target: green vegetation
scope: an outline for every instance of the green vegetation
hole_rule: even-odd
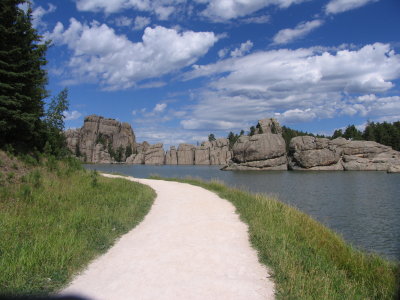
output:
[[[0,170],[4,180],[0,180],[0,294],[48,294],[54,292],[67,283],[71,276],[80,270],[91,260],[108,249],[117,238],[137,225],[149,211],[155,197],[154,191],[140,184],[121,179],[110,179],[99,176],[96,172],[84,171],[77,159],[69,158],[60,161],[50,157],[37,160],[33,158],[39,166],[33,167],[14,158],[10,158],[0,151],[0,155],[3,165]],[[12,168],[13,163],[18,164],[18,171]],[[10,182],[7,177],[13,177]]]
[[[47,63],[45,56],[49,46],[49,42],[42,42],[42,38],[32,26],[32,11],[30,1],[22,0],[1,0],[0,5],[0,35],[2,42],[0,46],[0,147],[8,152],[25,153],[30,153],[36,150],[61,157],[66,155],[65,138],[62,132],[64,128],[63,115],[68,108],[68,92],[66,88],[55,97],[51,99],[46,112],[44,99],[48,97],[48,93],[45,87],[47,83],[47,73],[44,67]],[[29,8],[25,12],[20,6],[25,3]]]
[[[390,262],[376,255],[365,254],[346,244],[342,238],[308,216],[294,208],[274,199],[261,195],[256,195],[236,189],[229,188],[217,182],[204,182],[192,179],[162,179],[188,183],[205,188],[217,193],[221,197],[233,203],[241,219],[248,224],[251,243],[258,252],[260,261],[272,269],[278,299],[394,299],[396,292],[396,273],[399,274],[399,263]]]
[[[41,44],[41,38],[31,24],[31,7],[26,13],[17,5],[30,2],[21,0],[1,0],[0,5],[0,34],[1,38],[0,49],[0,145],[9,144],[18,151],[35,147],[42,149],[44,147],[43,138],[45,130],[41,119],[44,114],[44,104],[43,99],[47,97],[47,92],[44,87],[47,82],[46,71],[41,68],[47,63],[45,56],[48,47],[47,43]]]
[[[210,142],[215,141],[216,140],[215,135],[211,133],[210,135],[209,133],[208,140]]]
[[[374,141],[384,145],[391,146],[395,150],[400,151],[400,121],[392,123],[385,122],[381,123],[368,122],[363,132],[357,129],[354,125],[348,125],[344,132],[340,129],[335,131],[332,138],[343,137],[348,139],[359,140],[363,140]]]

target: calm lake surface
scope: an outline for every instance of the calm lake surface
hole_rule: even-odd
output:
[[[248,171],[220,171],[218,166],[163,166],[103,164],[103,165],[86,165],[86,169],[95,169],[102,172],[116,172],[140,178],[146,178],[155,174],[165,177],[197,177],[205,180],[218,179],[231,186],[237,187],[254,192],[277,196],[279,200],[296,207],[337,232],[355,246],[366,251],[378,253],[390,259],[400,259],[400,174],[388,174],[384,172],[329,172]]]

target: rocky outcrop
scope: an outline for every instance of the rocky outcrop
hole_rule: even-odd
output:
[[[221,139],[215,139],[217,140],[211,142],[210,153],[210,164],[213,165],[224,165],[228,163],[231,160],[232,156],[232,151],[229,150],[229,140],[224,138],[219,138]]]
[[[136,153],[138,154],[133,154],[126,159],[126,163],[129,164],[144,164],[144,153]]]
[[[94,115],[90,115],[85,118],[83,127],[75,130],[67,130],[65,133],[67,145],[71,152],[82,158],[85,162],[100,163],[108,163],[113,162],[116,160],[125,161],[128,147],[132,151],[136,150],[135,136],[131,126],[127,123],[122,123],[113,119],[109,119]]]
[[[341,151],[338,147],[339,142],[344,142],[342,141],[333,142],[325,138],[317,138],[310,136],[300,136],[292,139],[289,146],[289,168],[295,170],[299,169],[322,170],[343,170],[343,167],[341,163]]]
[[[282,128],[277,120],[273,118],[269,118],[265,119],[259,120],[257,127],[257,134],[266,133],[278,134],[282,134],[283,131]]]
[[[178,165],[193,165],[194,163],[194,154],[195,146],[190,144],[181,144],[178,146],[177,153],[177,161]]]
[[[307,136],[293,138],[290,143],[289,149],[289,168],[295,170],[331,170],[362,171],[381,171],[396,172],[400,163],[400,152],[395,151],[390,147],[386,146],[370,141],[353,141],[342,138],[338,138],[333,140],[329,140],[324,138],[318,138]]]
[[[177,157],[177,152],[175,146],[171,146],[169,151],[166,152],[165,163],[165,164],[170,165],[176,165],[178,164]]]
[[[146,152],[144,154],[144,160],[145,164],[158,165],[163,165],[165,162],[165,153],[163,149],[163,144],[159,143],[158,143],[147,148]]]
[[[273,119],[259,120],[259,127],[263,129],[258,131],[264,133],[259,133],[252,136],[241,136],[233,147],[233,156],[231,161],[227,166],[222,169],[227,170],[287,170],[286,145],[281,133],[281,126]]]
[[[204,145],[199,146],[194,149],[194,157],[195,159],[194,164],[197,165],[210,165],[210,152],[211,144],[210,142],[206,142],[202,144]]]

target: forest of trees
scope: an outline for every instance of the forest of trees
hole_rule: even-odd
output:
[[[385,122],[381,123],[368,122],[364,130],[365,131],[360,131],[353,125],[348,125],[344,132],[340,129],[335,131],[332,138],[343,137],[347,139],[357,140],[361,140],[374,141],[384,145],[391,146],[395,150],[400,151],[400,121],[389,123]]]
[[[65,155],[66,151],[64,136],[62,132],[64,128],[64,118],[63,114],[68,108],[68,92],[66,88],[51,100],[46,112],[45,100],[49,95],[45,87],[47,83],[47,73],[43,67],[48,63],[45,56],[49,46],[49,42],[43,42],[42,38],[32,26],[32,11],[29,0],[0,0],[0,7],[0,131],[0,147],[9,151],[24,152],[45,152],[58,156]],[[27,5],[28,9],[24,10],[21,5]]]

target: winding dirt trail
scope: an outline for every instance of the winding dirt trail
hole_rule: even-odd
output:
[[[77,295],[96,300],[159,299],[246,299],[274,299],[274,284],[269,278],[268,270],[258,262],[256,251],[251,248],[248,238],[247,225],[241,222],[232,204],[213,193],[202,188],[182,183],[143,179],[129,178],[127,179],[148,185],[156,191],[157,196],[149,213],[140,224],[128,233],[121,237],[109,251],[92,262],[84,272],[76,277],[62,293]],[[107,177],[122,177],[115,175],[102,174]]]

